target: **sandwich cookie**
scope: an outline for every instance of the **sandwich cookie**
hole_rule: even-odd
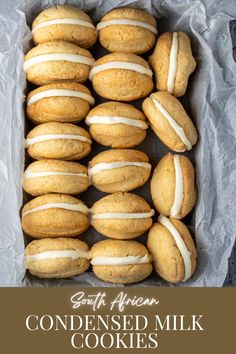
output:
[[[23,187],[26,192],[34,196],[37,196],[45,194],[54,193],[70,194],[74,195],[83,192],[88,189],[89,185],[89,180],[87,171],[86,167],[78,163],[74,162],[69,162],[58,160],[40,160],[42,161],[37,161],[30,164],[25,171],[23,177]]]
[[[106,102],[95,107],[90,111],[86,118],[85,123],[89,126],[89,130],[94,140],[103,145],[112,147],[113,148],[128,148],[136,146],[142,142],[146,137],[148,126],[145,115],[140,111],[134,107],[132,105],[118,102]]]
[[[152,127],[155,133],[162,142],[172,150],[178,152],[183,152],[187,150],[191,150],[196,143],[198,138],[196,129],[193,123],[185,111],[181,103],[173,96],[166,92],[156,92],[146,99],[144,101],[142,106],[145,114],[149,120]]]
[[[95,101],[91,94],[90,90],[83,85],[75,82],[61,82],[42,86],[30,92],[26,100],[27,108],[27,117],[37,124],[48,122],[77,122],[85,118],[89,111],[91,106],[94,105]]]
[[[104,16],[98,24],[97,27],[100,44],[108,50],[112,52],[127,52],[139,54],[145,53],[153,47],[155,43],[157,34],[156,22],[155,18],[144,10],[131,8],[119,8],[111,11]]]
[[[177,283],[183,281],[187,281],[194,273],[196,266],[196,259],[197,255],[194,243],[188,229],[181,221],[163,216],[159,216],[158,222],[153,225],[149,232],[147,243],[148,249],[152,256],[155,271],[164,279],[172,283]]]
[[[95,27],[90,17],[86,13],[79,9],[75,7],[67,6],[56,6],[47,9],[41,12],[32,23],[32,35],[34,43],[37,44],[57,40],[61,40],[73,43],[79,46],[84,48],[88,48],[92,47],[95,43],[97,39],[97,32]]]
[[[101,191],[108,193],[123,192],[130,191],[143,185],[149,178],[151,170],[151,165],[148,156],[143,152],[136,150],[128,150],[112,149],[101,152],[97,155],[89,162],[88,171],[90,178],[92,184]]]
[[[142,197],[131,193],[115,193],[106,196],[96,202],[91,209],[91,224],[100,233],[108,237],[118,239],[131,239],[139,236],[146,232],[152,226],[152,216],[154,215],[154,211]]]
[[[125,284],[138,282],[143,280],[151,274],[152,268],[151,258],[145,246],[135,241],[107,240],[103,240],[93,245],[91,249],[91,262],[95,275],[103,281],[120,284]]]
[[[28,152],[31,157],[38,160],[45,159],[79,160],[84,157],[90,153],[91,149],[92,140],[90,134],[86,130],[73,124],[53,122],[51,123],[47,123],[41,124],[32,129],[28,134],[26,138],[25,145]]]
[[[40,44],[33,48],[25,55],[24,66],[24,71],[25,71],[27,80],[36,85],[43,85],[56,82],[63,80],[69,81],[84,82],[87,80],[90,69],[94,62],[94,59],[88,50],[79,47],[71,43],[63,41],[53,41]]]
[[[25,252],[25,266],[31,274],[41,278],[65,278],[78,275],[84,272],[88,269],[90,264],[89,257],[89,248],[86,243],[77,239],[65,238],[51,239],[53,238],[45,238],[47,239],[34,240],[27,245]]]
[[[154,51],[149,61],[154,71],[156,78],[156,86],[159,91],[166,91],[177,97],[183,96],[185,94],[189,77],[196,68],[196,62],[192,54],[190,40],[187,34],[183,32],[166,32],[159,37]]]
[[[142,58],[134,54],[122,52],[115,52],[107,55],[97,60],[94,64],[89,74],[89,79],[92,81],[93,87],[97,94],[105,98],[118,101],[132,101],[146,96],[153,90],[152,72],[147,62]]]
[[[182,155],[173,155],[169,153],[160,160],[155,169],[152,177],[150,186],[152,199],[155,207],[160,214],[178,219],[182,219],[191,211],[195,204],[197,196],[197,192],[195,184],[195,176],[194,169],[189,159]]]
[[[89,215],[88,217],[89,210],[83,202],[72,196],[60,194],[48,194],[37,197],[26,204],[25,205],[22,210],[22,228],[26,234],[35,238],[56,237],[70,237],[79,235],[89,228]]]

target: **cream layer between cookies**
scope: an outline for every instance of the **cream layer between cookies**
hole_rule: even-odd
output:
[[[174,218],[179,219],[180,217],[180,213],[182,205],[184,195],[184,191],[183,176],[181,164],[179,155],[174,155],[173,158],[174,167],[175,171],[175,193],[174,202],[171,209],[170,216]]]
[[[150,96],[153,102],[156,107],[160,112],[166,119],[175,132],[186,147],[188,151],[192,149],[192,144],[185,134],[184,130],[174,119],[168,112],[160,102],[152,95]],[[182,150],[178,152],[182,152],[186,150]]]
[[[90,116],[86,118],[85,123],[89,126],[93,124],[105,124],[109,125],[116,124],[123,124],[127,125],[132,126],[143,129],[148,129],[148,124],[145,122],[137,119],[133,119],[125,117],[117,116]]]
[[[90,66],[94,63],[95,60],[93,58],[80,55],[76,54],[56,53],[51,53],[53,54],[48,54],[38,55],[29,59],[24,62],[24,71],[26,71],[31,67],[37,64],[53,61],[67,61],[71,62],[78,63]]]
[[[56,259],[69,258],[74,260],[77,259],[81,258],[90,259],[89,252],[78,250],[55,250],[57,251],[52,250],[50,251],[48,251],[37,253],[30,255],[26,255],[25,258],[26,262],[29,261],[36,261],[47,260]]]
[[[89,80],[92,80],[95,74],[99,73],[106,70],[115,69],[129,70],[132,71],[149,76],[151,79],[153,74],[151,70],[147,68],[142,65],[136,63],[124,61],[111,61],[113,62],[109,62],[93,66],[89,74]]]
[[[57,176],[74,176],[79,177],[88,178],[88,175],[85,173],[74,173],[70,172],[52,171],[41,171],[35,172],[28,170],[27,169],[24,173],[24,178],[35,178],[40,177]]]
[[[183,281],[184,281],[188,280],[191,276],[192,270],[191,257],[191,253],[187,248],[184,241],[179,232],[174,226],[168,218],[164,216],[159,216],[158,218],[158,222],[164,226],[170,232],[173,237],[178,248],[183,259],[185,271],[185,275]]]
[[[84,142],[91,144],[92,144],[92,141],[86,137],[84,136],[73,134],[44,134],[46,135],[42,135],[35,137],[31,138],[27,138],[25,141],[25,147],[27,148],[32,145],[36,143],[42,142],[44,141],[55,140],[60,139],[58,140],[65,139],[78,140]]]
[[[172,94],[174,91],[174,85],[177,67],[178,46],[178,34],[177,32],[173,32],[172,38],[172,42],[169,60],[169,66],[167,84],[167,91]]]
[[[149,263],[151,262],[151,258],[148,254],[144,256],[135,256],[115,257],[96,257],[91,260],[91,264],[95,266],[110,266],[108,265],[115,266],[129,265],[138,264],[144,264]]]
[[[157,34],[157,29],[153,26],[145,22],[141,21],[132,20],[128,19],[112,19],[114,20],[110,20],[98,23],[96,28],[97,28],[98,31],[104,28],[114,25],[122,25],[137,26],[146,29],[155,34]]]
[[[73,97],[80,98],[86,101],[91,105],[93,105],[95,102],[94,98],[90,95],[83,92],[75,91],[76,90],[62,89],[48,89],[50,90],[45,90],[34,94],[29,98],[27,100],[27,104],[28,106],[34,103],[39,101],[44,98],[57,97]]]
[[[63,209],[67,210],[76,211],[86,214],[90,213],[89,212],[89,210],[86,205],[82,204],[83,203],[78,204],[66,203],[47,203],[49,204],[44,204],[39,206],[23,212],[21,217],[25,217],[26,215],[34,213],[40,211],[51,209]]]
[[[140,219],[149,218],[153,216],[155,212],[153,211],[155,210],[151,209],[150,212],[142,213],[128,213],[124,212],[118,213],[102,213],[92,214],[92,219],[94,220],[113,219]]]
[[[93,29],[95,29],[95,26],[91,23],[88,21],[83,20],[79,19],[67,18],[64,18],[60,19],[55,19],[46,21],[35,26],[32,30],[32,34],[34,34],[36,31],[49,26],[56,25],[61,25],[59,24],[68,25],[77,25]]]
[[[88,168],[88,174],[91,176],[95,175],[105,170],[110,170],[124,167],[131,166],[141,167],[147,169],[151,169],[151,165],[150,163],[140,162],[123,161],[123,162],[99,163],[90,168]]]

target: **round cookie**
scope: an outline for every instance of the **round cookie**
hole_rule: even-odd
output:
[[[89,126],[89,130],[94,140],[103,145],[112,147],[113,148],[128,148],[136,146],[142,142],[146,137],[148,126],[145,115],[140,111],[131,105],[129,104],[111,101],[99,105],[93,108],[86,117],[85,123]]]
[[[138,54],[145,53],[153,47],[156,41],[157,31],[155,18],[144,10],[132,8],[117,8],[107,13],[100,21],[97,26],[100,44],[108,50],[112,52],[128,52]]]
[[[94,64],[89,74],[89,79],[92,81],[93,87],[97,94],[107,99],[119,101],[132,101],[147,96],[152,90],[154,85],[152,79],[152,72],[147,62],[142,58],[134,54],[122,52],[115,52],[107,55],[97,60]]]
[[[91,263],[93,267],[93,270],[97,277],[108,282],[120,284],[125,284],[138,282],[143,280],[151,274],[152,270],[151,258],[145,246],[135,241],[107,240],[103,240],[93,245],[91,249]]]
[[[83,192],[88,189],[89,185],[89,179],[86,167],[78,163],[74,162],[69,162],[58,160],[41,160],[32,163],[28,166],[24,173],[23,180],[23,187],[26,192],[34,196],[37,196],[45,194],[54,193],[70,194],[74,195]]]
[[[166,92],[158,92],[151,94],[148,98],[144,100],[142,107],[144,112],[149,120],[153,130],[160,140],[167,146],[172,150],[178,152],[183,152],[187,150],[191,150],[196,143],[198,138],[196,129],[193,123],[185,111],[181,103],[173,96]]]
[[[197,255],[194,243],[188,229],[181,221],[171,218],[169,219],[164,216],[159,216],[158,222],[153,225],[148,234],[147,246],[152,256],[155,271],[164,279],[170,282],[175,283],[188,280],[194,272],[196,267],[196,259]]]
[[[53,122],[51,123],[47,123],[41,124],[32,129],[27,135],[25,144],[29,154],[33,158],[38,160],[45,159],[78,160],[89,154],[91,150],[91,146],[92,142],[90,134],[86,130],[73,124]]]
[[[184,218],[192,209],[196,203],[197,193],[195,182],[195,176],[194,169],[189,159],[182,155],[173,155],[168,153],[160,160],[155,169],[152,177],[150,186],[152,199],[155,207],[159,213],[165,216],[169,216],[173,218],[180,219]]]
[[[41,12],[32,23],[32,35],[34,43],[37,44],[57,40],[61,40],[73,43],[79,46],[84,48],[88,48],[92,47],[95,43],[97,39],[97,32],[95,27],[90,17],[83,11],[78,8],[69,6],[56,6],[47,9]]]
[[[154,51],[149,61],[154,71],[156,78],[156,86],[159,91],[166,91],[177,97],[183,96],[185,94],[189,77],[196,67],[196,62],[192,54],[190,40],[187,34],[183,32],[166,32],[159,37]]]
[[[96,202],[91,209],[91,224],[98,232],[108,237],[118,239],[131,239],[139,236],[146,232],[152,226],[152,218],[154,211],[142,197],[131,193],[115,193],[106,196]]]
[[[92,184],[101,191],[108,193],[123,192],[130,191],[143,185],[149,178],[151,170],[151,165],[148,156],[143,152],[136,150],[128,150],[112,149],[101,152],[97,155],[89,162],[88,171],[90,178]]]
[[[61,82],[42,86],[30,92],[27,98],[27,117],[36,124],[48,122],[77,122],[85,118],[89,111],[91,106],[95,104],[94,98],[92,97],[89,89],[83,85],[75,82]]]
[[[63,80],[69,81],[84,82],[87,80],[91,66],[95,62],[90,52],[71,43],[63,41],[52,41],[50,42],[40,44],[33,48],[25,55],[24,66],[24,71],[25,71],[27,80],[36,85],[43,85],[56,82]]]
[[[78,275],[84,272],[88,269],[90,264],[89,257],[89,248],[86,243],[77,239],[65,238],[59,238],[55,239],[47,238],[46,239],[34,240],[27,245],[25,252],[25,266],[31,274],[41,278],[65,278]]]
[[[54,237],[70,237],[79,235],[89,228],[89,218],[88,216],[89,210],[83,202],[72,196],[60,194],[48,194],[37,197],[26,204],[24,206],[22,210],[22,228],[27,235],[37,238]]]

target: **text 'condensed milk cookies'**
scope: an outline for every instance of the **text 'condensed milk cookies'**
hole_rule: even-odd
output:
[[[164,279],[170,282],[175,283],[188,280],[194,272],[196,267],[196,259],[197,255],[194,243],[188,229],[181,221],[163,216],[159,216],[158,222],[153,225],[149,232],[147,243],[147,246],[152,256],[154,268],[159,275]]]
[[[152,216],[154,215],[154,211],[142,197],[131,193],[115,193],[104,197],[96,202],[91,209],[91,224],[100,233],[108,237],[118,239],[131,239],[140,236],[150,228],[152,224]]]
[[[61,40],[74,43],[79,46],[84,48],[88,48],[92,47],[95,43],[97,38],[97,32],[95,27],[92,21],[88,15],[84,12],[76,7],[66,6],[55,6],[57,7],[52,7],[45,10],[40,13],[33,22],[32,27],[32,33],[33,39],[36,45],[37,44],[57,40]]]
[[[145,246],[135,241],[107,240],[103,240],[93,245],[91,249],[91,263],[93,267],[93,270],[96,276],[101,279],[108,282],[120,284],[135,283],[143,280],[151,274],[152,268],[151,258]]]
[[[97,155],[89,162],[88,171],[91,182],[96,188],[104,192],[111,193],[129,191],[141,186],[148,180],[151,170],[151,165],[148,156],[143,152],[136,150],[128,150],[112,149],[101,152]]]
[[[151,49],[155,44],[157,33],[155,18],[144,10],[131,8],[117,8],[119,9],[114,9],[105,15],[100,21],[97,26],[99,41],[103,47],[112,52],[128,52],[138,54],[144,53]]]
[[[187,150],[191,150],[194,144],[196,144],[198,136],[197,137],[197,132],[193,123],[185,111],[181,103],[173,96],[166,92],[157,92],[152,94],[148,98],[144,100],[142,107],[143,107],[144,112],[149,120],[152,128],[161,141],[167,146],[174,151],[179,152],[183,152]]]
[[[166,91],[177,97],[183,96],[185,94],[190,74],[196,69],[196,62],[192,54],[190,40],[187,34],[183,32],[166,32],[159,37],[154,51],[149,61],[155,73],[156,79],[156,86],[159,91]]]
[[[75,82],[61,82],[42,86],[28,93],[26,102],[27,106],[27,117],[36,124],[50,122],[67,122],[67,123],[80,121],[85,118],[89,111],[91,106],[95,104],[94,98],[92,97],[89,89],[83,85]]]
[[[83,192],[88,189],[89,185],[89,179],[87,171],[87,167],[75,162],[70,162],[58,160],[40,160],[42,161],[37,161],[30,164],[25,171],[23,177],[23,187],[26,192],[34,196],[37,196],[45,194],[55,193],[70,194],[74,195]]]
[[[28,134],[26,138],[25,145],[28,152],[31,157],[38,160],[45,159],[79,160],[84,157],[90,153],[91,149],[92,140],[90,134],[84,129],[75,125],[66,123],[55,123],[47,123],[41,124],[32,129]]]
[[[89,267],[90,263],[89,258],[90,260],[89,248],[87,244],[81,240],[69,238],[59,238],[55,239],[47,238],[46,239],[34,240],[27,245],[25,252],[25,266],[31,274],[41,278],[64,278],[78,275],[86,271]]]
[[[140,111],[134,107],[132,105],[118,102],[106,102],[95,107],[90,111],[86,118],[85,123],[89,126],[89,130],[94,140],[103,145],[112,147],[113,148],[128,148],[136,146],[142,142],[146,137],[148,126],[145,115]]]
[[[51,42],[43,43],[33,48],[25,55],[24,66],[24,70],[26,74],[27,80],[36,85],[43,85],[56,82],[63,80],[69,81],[84,82],[88,79],[90,69],[94,62],[94,59],[88,50],[79,47],[71,43],[63,41],[53,41]]]
[[[173,155],[169,153],[160,160],[155,169],[151,181],[151,194],[154,205],[158,212],[163,215],[178,219],[184,218],[192,209],[195,204],[197,196],[197,192],[195,184],[195,178],[194,169],[189,159],[182,155]]]
[[[134,54],[122,52],[117,52],[115,53],[109,54],[97,60],[94,64],[89,74],[89,79],[92,81],[93,87],[97,94],[105,98],[118,101],[132,101],[147,96],[152,91],[153,87],[152,75],[153,75],[148,63],[142,58]]]
[[[72,196],[61,194],[49,194],[37,197],[26,204],[25,205],[22,210],[22,228],[27,235],[37,238],[54,237],[70,237],[79,235],[88,229],[89,225],[89,210],[83,202]]]

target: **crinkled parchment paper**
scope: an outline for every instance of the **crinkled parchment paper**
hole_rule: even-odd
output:
[[[200,137],[198,144],[189,156],[195,164],[199,197],[195,212],[185,220],[191,228],[196,240],[198,252],[198,265],[196,275],[183,286],[222,286],[227,273],[229,256],[235,241],[236,229],[236,66],[232,56],[232,46],[229,28],[229,21],[236,18],[236,8],[234,0],[223,1],[219,0],[180,0],[152,1],[98,0],[76,1],[0,0],[0,286],[69,286],[73,285],[94,286],[106,286],[111,285],[100,281],[90,272],[74,278],[63,281],[41,281],[35,278],[26,277],[23,265],[24,239],[21,229],[19,213],[23,202],[23,196],[21,188],[21,178],[24,167],[24,133],[25,127],[23,105],[26,83],[22,67],[23,53],[30,48],[30,32],[28,26],[41,10],[50,6],[67,3],[78,6],[89,12],[96,23],[107,12],[115,7],[128,6],[143,8],[149,11],[158,18],[160,32],[166,31],[181,30],[188,32],[192,39],[194,53],[197,60],[198,67],[189,84],[188,92],[183,101],[186,108],[190,113],[197,126]],[[147,139],[139,148],[147,152],[154,165],[168,150],[158,140],[150,130]],[[80,197],[90,206],[104,194],[91,189]],[[164,286],[169,285],[154,275],[137,286]],[[83,238],[90,244],[103,237],[90,228]],[[151,202],[148,185],[135,191]],[[86,163],[89,159],[104,148],[94,143],[92,154],[82,162]],[[97,45],[93,52],[95,57],[106,53]],[[96,96],[97,103],[102,101]],[[145,241],[145,236],[140,238]]]

